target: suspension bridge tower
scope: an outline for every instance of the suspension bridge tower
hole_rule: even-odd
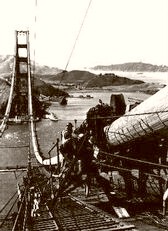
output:
[[[14,64],[14,79],[15,77],[14,86],[14,96],[13,100],[11,113],[11,117],[20,116],[24,116],[28,115],[28,78],[31,73],[30,68],[30,61],[29,40],[29,31],[17,31],[15,32],[16,40],[15,57]]]

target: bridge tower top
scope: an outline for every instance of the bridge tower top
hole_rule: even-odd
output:
[[[15,54],[16,64],[15,76],[16,80],[15,85],[15,90],[18,95],[18,96],[22,95],[27,95],[28,90],[28,86],[27,82],[28,74],[28,38],[29,34],[28,31],[16,31],[16,50]]]
[[[14,112],[15,116],[29,115],[28,114],[28,76],[30,73],[30,60],[29,41],[29,31],[15,31],[16,40],[15,57],[15,85],[14,87],[15,91],[14,108]]]

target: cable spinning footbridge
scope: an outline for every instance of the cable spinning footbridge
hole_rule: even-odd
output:
[[[30,52],[29,35],[29,31],[16,31],[16,40],[14,60],[13,66],[13,70],[10,85],[11,83],[10,92],[5,113],[0,126],[0,136],[2,136],[9,122],[20,123],[28,121],[31,135],[31,141],[33,152],[37,159],[39,163],[44,165],[57,164],[57,158],[43,159],[39,149],[40,149],[38,144],[35,125],[36,115],[35,109],[36,107],[33,102],[33,75],[31,69]]]
[[[23,187],[17,183],[17,191],[2,208],[1,211],[6,208],[11,201],[18,195],[5,217],[5,218],[0,221],[0,229],[4,227],[8,220],[12,219],[12,224],[5,226],[7,230],[17,231],[20,230],[53,230],[51,231],[60,230],[87,230],[134,230],[134,225],[125,224],[118,221],[102,211],[90,206],[79,200],[71,195],[65,194],[62,203],[57,199],[71,183],[68,177],[71,173],[68,171],[62,172],[62,178],[58,178],[59,171],[60,164],[62,163],[63,158],[58,149],[57,156],[48,158],[44,158],[44,156],[40,149],[36,129],[36,114],[34,109],[35,107],[33,100],[33,76],[31,70],[30,52],[29,35],[29,31],[16,31],[16,43],[13,70],[10,85],[10,92],[5,113],[0,126],[0,136],[2,137],[6,129],[8,129],[8,122],[20,123],[24,122],[28,123],[30,136],[29,134],[28,159],[28,163],[27,167],[23,166],[17,167],[16,171],[27,171],[27,175],[23,177]],[[12,213],[13,210],[16,206],[16,203],[18,208],[17,212]],[[69,170],[73,169],[75,162],[73,162]],[[50,151],[56,146],[58,147],[58,141]],[[12,169],[5,169],[8,171],[12,171]],[[57,202],[57,206],[55,208],[55,202]],[[11,212],[13,217],[10,217]],[[74,213],[73,208],[76,212]]]
[[[167,87],[159,92],[150,99],[142,103],[130,111],[124,114],[117,114],[116,108],[121,106],[120,103],[114,103],[113,107],[102,103],[96,107],[92,108],[87,114],[87,119],[75,130],[83,130],[83,135],[80,141],[77,136],[78,143],[71,143],[71,147],[76,145],[71,161],[67,162],[66,158],[60,153],[59,140],[54,145],[47,154],[48,158],[45,158],[46,154],[41,151],[36,130],[37,110],[35,103],[35,94],[33,88],[34,76],[31,69],[29,35],[29,31],[16,31],[16,40],[13,70],[10,83],[10,91],[5,113],[0,126],[0,136],[2,137],[10,122],[19,123],[26,122],[28,125],[29,138],[28,152],[28,162],[27,166],[17,166],[17,171],[27,171],[27,175],[23,177],[23,189],[18,185],[18,197],[12,206],[4,220],[0,224],[0,228],[3,226],[14,207],[14,204],[18,203],[18,211],[14,217],[14,221],[10,230],[14,231],[19,230],[133,230],[135,225],[128,225],[122,224],[108,215],[94,207],[90,207],[87,203],[77,197],[73,197],[74,190],[84,184],[85,186],[84,190],[86,195],[90,188],[89,181],[88,172],[84,172],[77,173],[81,166],[79,155],[82,149],[85,155],[87,151],[88,137],[93,139],[98,150],[99,157],[95,160],[94,168],[99,169],[92,174],[92,178],[97,180],[98,184],[93,184],[97,191],[96,195],[100,194],[100,184],[106,187],[108,181],[98,174],[106,174],[110,180],[110,186],[120,184],[120,188],[124,188],[127,200],[129,195],[133,200],[135,195],[140,194],[141,198],[146,198],[153,197],[152,191],[156,191],[154,196],[160,197],[164,194],[163,212],[166,213],[165,202],[167,199],[167,177],[168,168],[167,161],[167,123],[168,119],[167,106],[164,102],[167,97]],[[52,158],[50,152],[56,147],[57,149],[57,155]],[[119,173],[121,182],[115,182],[114,174]],[[15,197],[15,193],[9,200],[4,207]],[[5,169],[8,171],[14,171],[14,166],[13,169]],[[118,187],[115,192],[121,192]],[[82,180],[84,176],[88,180]],[[150,192],[146,191],[150,187]],[[155,107],[152,105],[155,101]],[[108,193],[103,190],[107,196]],[[91,222],[94,218],[95,222]]]

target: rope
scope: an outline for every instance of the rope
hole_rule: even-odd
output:
[[[87,15],[91,4],[92,0],[90,0],[89,3],[88,7],[87,8],[82,22],[78,33],[75,41],[71,52],[66,65],[65,68],[66,71],[67,69],[67,68],[70,62],[70,60],[73,54],[76,44],[81,32],[83,26]]]

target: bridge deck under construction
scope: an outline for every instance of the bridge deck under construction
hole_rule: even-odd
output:
[[[52,231],[57,231],[55,230],[62,231],[66,230],[73,231],[100,231],[129,230],[136,231],[135,226],[129,223],[123,222],[117,218],[106,212],[100,209],[94,205],[97,200],[97,203],[99,198],[95,194],[91,192],[89,196],[84,198],[88,198],[88,202],[82,198],[74,196],[76,192],[68,195],[64,197],[59,198],[55,206],[52,206],[52,214],[49,209],[45,204],[41,204],[39,210],[38,215],[32,218],[31,227],[32,231],[39,231],[43,230]],[[84,191],[84,188],[79,188],[78,192],[82,197],[82,191]],[[103,199],[103,197],[100,198]]]
[[[54,216],[59,227],[59,230],[63,230],[76,231],[80,230],[85,231],[98,231],[103,230],[101,231],[118,230],[135,230],[135,226],[130,224],[126,224],[116,219],[110,215],[92,205],[86,203],[74,197],[70,196],[71,197],[65,197],[60,200],[57,205],[54,212]]]
[[[98,208],[97,203],[107,199],[97,186],[96,193],[90,192],[89,197],[83,196],[81,188],[76,188],[76,195],[74,191],[69,195],[66,194],[70,191],[69,181],[73,178],[69,177],[77,159],[76,156],[67,171],[63,172],[59,178],[59,187],[57,187],[57,170],[60,163],[58,141],[47,153],[43,153],[38,142],[40,138],[37,133],[35,122],[38,117],[37,109],[33,95],[33,77],[30,66],[29,31],[16,31],[16,52],[14,60],[14,66],[12,75],[10,92],[4,116],[0,125],[0,138],[8,127],[9,122],[14,122],[18,123],[25,122],[25,117],[29,124],[28,129],[30,133],[28,141],[29,145],[21,146],[27,149],[28,166],[22,166],[16,167],[10,166],[6,169],[0,169],[1,171],[27,170],[27,176],[23,177],[24,189],[22,193],[18,185],[18,199],[21,192],[21,200],[17,205],[19,205],[18,212],[12,213],[13,206],[5,218],[0,221],[0,229],[4,222],[6,226],[6,221],[10,223],[4,231],[10,230],[15,231],[22,230],[43,231],[41,230],[52,231],[62,231],[66,230],[73,231],[97,231],[142,230],[137,228],[135,224],[129,223],[130,219],[121,219]],[[128,123],[127,129],[123,132],[126,127],[120,127],[117,131],[117,137],[115,128],[111,125],[106,136],[108,137],[110,145],[116,147],[134,141],[134,133],[139,141],[139,136],[145,138],[149,133],[155,142],[159,140],[159,144],[154,151],[147,153],[150,156],[156,153],[162,153],[160,148],[165,145],[164,156],[158,156],[159,163],[152,163],[150,159],[147,161],[132,158],[131,155],[136,153],[141,155],[146,148],[146,140],[143,144],[145,148],[139,153],[137,148],[137,144],[141,145],[141,142],[134,142],[135,146],[129,156],[123,156],[123,152],[113,153],[100,152],[104,155],[102,163],[98,162],[99,168],[103,167],[112,171],[127,171],[132,178],[130,164],[123,168],[128,161],[132,161],[132,166],[139,170],[139,178],[136,178],[136,183],[141,180],[138,186],[141,186],[139,191],[146,189],[148,181],[146,180],[144,185],[144,175],[149,177],[151,170],[165,170],[164,175],[166,175],[166,188],[167,186],[167,161],[165,162],[167,155],[167,143],[161,142],[161,137],[155,137],[154,132],[160,132],[162,136],[162,131],[167,132],[167,125],[168,117],[163,114],[168,112],[167,108],[164,108],[164,112],[160,116],[161,110],[155,111],[151,102],[151,107],[147,107],[147,111],[143,112],[144,106],[138,111],[133,113],[130,121],[136,120],[134,116],[144,115],[143,119],[132,126],[132,122]],[[117,214],[124,212],[124,208],[115,205],[106,201],[106,205],[110,206]],[[167,96],[167,87],[156,100],[160,106],[160,98],[164,103]],[[155,181],[152,181],[151,188],[161,190],[165,185],[165,181],[159,181],[159,187],[156,187]],[[40,192],[45,197],[39,198],[38,207],[36,203],[35,191],[32,190],[33,188]],[[49,209],[50,204],[48,200],[55,195],[55,199],[59,198],[54,205]],[[27,49],[27,57],[20,57],[19,52],[21,48]],[[51,157],[50,153],[54,146],[57,147],[57,156]],[[150,176],[163,179],[162,175],[158,175],[158,171],[153,171]],[[24,36],[25,40],[25,44],[19,44],[19,36]],[[149,123],[146,119],[146,115],[153,116]],[[144,229],[143,230],[153,231],[161,229],[150,228]],[[167,141],[167,135],[163,135],[163,141]],[[114,165],[116,157],[120,160],[116,162],[117,167]],[[144,173],[144,164],[148,171]],[[129,185],[129,181],[125,179],[125,184]],[[167,224],[160,224],[167,229]],[[37,215],[32,214],[32,209],[35,214],[38,209]],[[124,152],[127,153],[127,145]],[[129,179],[127,173],[125,178]],[[153,222],[155,218],[150,217]],[[24,120],[20,119],[23,115]],[[154,119],[157,114],[157,120]],[[121,121],[119,119],[113,122]],[[11,222],[15,219],[14,224]],[[125,116],[125,120],[129,117]],[[11,212],[12,215],[8,216]],[[56,173],[55,177],[53,173]],[[125,208],[125,214],[127,213]]]
[[[39,215],[38,213],[39,216],[33,218],[32,223],[32,225],[31,230],[36,231],[54,231],[59,230],[56,222],[51,213],[46,205],[41,205],[40,208]]]

